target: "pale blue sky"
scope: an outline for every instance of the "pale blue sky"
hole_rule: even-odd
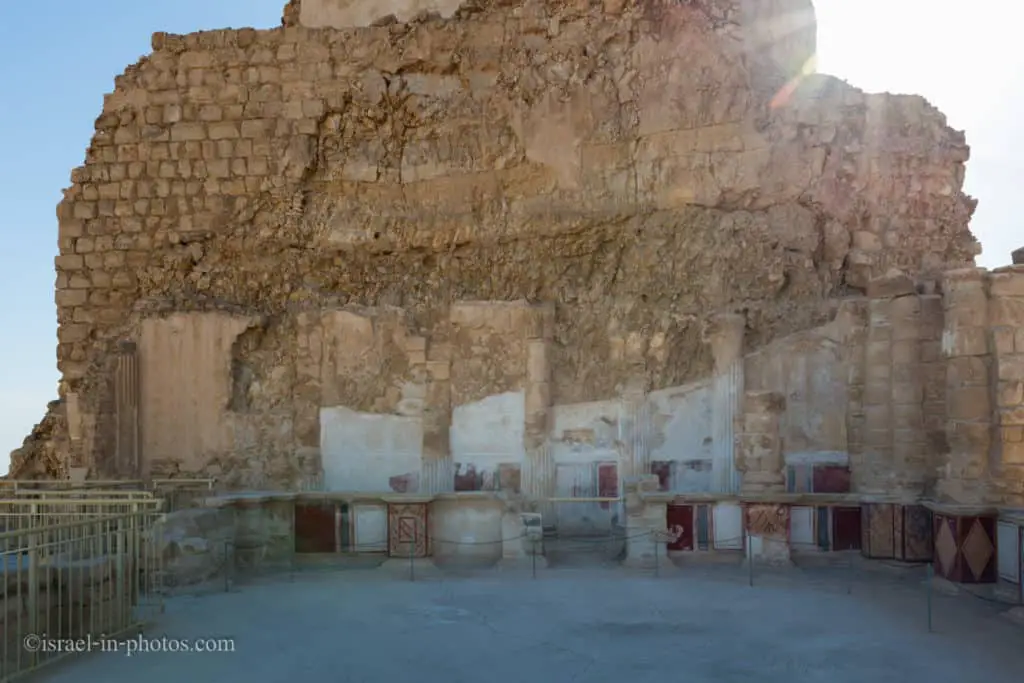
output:
[[[0,469],[6,470],[7,456],[43,415],[46,402],[56,397],[54,275],[57,227],[54,210],[73,168],[81,163],[105,94],[112,89],[113,77],[148,51],[153,31],[178,33],[235,26],[276,27],[285,0],[103,0],[91,3],[68,0],[35,0],[6,5],[0,32],[0,127],[7,132],[0,160],[0,288],[8,299],[0,314]],[[947,113],[952,126],[966,130],[973,152],[967,175],[967,190],[982,202],[971,226],[985,248],[980,263],[989,267],[1006,263],[1010,249],[1024,245],[1024,219],[1015,205],[1024,178],[1024,58],[1017,23],[1005,14],[1006,0],[978,0],[966,5],[948,0],[819,0],[819,67],[869,91],[920,92]]]

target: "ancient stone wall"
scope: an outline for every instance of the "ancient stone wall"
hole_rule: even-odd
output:
[[[964,269],[947,273],[943,284],[945,317],[942,345],[947,360],[948,454],[941,462],[936,492],[944,499],[959,503],[1024,504],[1024,416],[1021,409],[1024,399],[1024,271],[1019,264],[989,272],[982,269]]]
[[[61,402],[16,459],[15,475],[60,444],[65,462],[118,472],[115,375],[121,341],[139,341],[142,422],[193,414],[176,466],[142,452],[150,467],[246,469],[238,481],[303,477],[320,455],[319,414],[324,407],[402,417],[400,406],[428,403],[422,448],[446,456],[445,417],[458,406],[445,404],[507,389],[532,390],[535,443],[543,404],[571,404],[618,396],[628,384],[647,389],[680,385],[712,374],[712,356],[701,335],[712,313],[743,312],[748,350],[831,319],[834,299],[863,289],[871,278],[898,266],[912,275],[971,263],[977,246],[966,225],[975,203],[960,191],[968,148],[942,115],[917,96],[868,95],[825,75],[793,79],[813,53],[813,16],[807,2],[545,2],[471,2],[401,23],[325,20],[317,30],[304,25],[317,4],[289,3],[282,28],[153,35],[153,52],[116,79],[86,154],[58,208],[60,255],[56,258]],[[500,353],[468,365],[450,326],[454,301],[553,303],[545,345],[546,381],[529,379],[530,345],[471,333],[464,343]],[[176,427],[171,422],[139,435],[142,450],[170,451]],[[800,30],[765,39],[794,16],[809,19]],[[504,348],[519,375],[501,369]],[[161,363],[177,362],[178,380]]]

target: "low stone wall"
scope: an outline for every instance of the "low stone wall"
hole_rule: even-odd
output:
[[[530,513],[521,513],[519,501],[497,493],[481,492],[454,493],[432,496],[330,492],[261,492],[229,494],[203,500],[203,507],[170,513],[156,534],[167,584],[171,587],[197,584],[219,576],[241,576],[255,572],[291,569],[306,559],[342,563],[355,559],[419,559],[443,566],[488,567],[498,563],[528,560],[532,552],[544,552],[539,523]],[[537,539],[527,538],[526,522],[535,522]]]

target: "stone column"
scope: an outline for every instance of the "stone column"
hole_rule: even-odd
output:
[[[710,345],[714,360],[714,376],[712,382],[712,488],[714,492],[731,493],[740,489],[740,477],[735,465],[736,428],[740,413],[744,385],[743,372],[743,341],[745,326],[745,317],[737,314],[718,314],[713,320],[704,340]]]
[[[892,384],[892,333],[889,315],[890,299],[875,299],[868,302],[868,328],[865,348],[863,401],[864,421],[862,469],[858,477],[858,491],[869,493],[885,493],[888,489],[888,478],[892,465],[892,435],[893,417],[891,408]]]
[[[425,350],[426,399],[423,411],[423,449],[419,489],[421,493],[434,494],[454,491],[454,467],[450,447],[451,405],[451,383],[450,379],[451,363],[451,347],[444,338],[432,339]]]
[[[947,361],[946,383],[947,417],[946,431],[949,444],[949,451],[939,471],[936,492],[938,499],[956,503],[978,503],[984,500],[992,440],[991,359],[989,355],[988,304],[984,269],[970,268],[946,272],[943,290],[943,301],[945,322],[943,334],[943,352]]]
[[[786,489],[783,456],[783,442],[780,430],[780,419],[785,409],[785,397],[777,392],[765,391],[747,391],[744,396],[742,430],[739,439],[739,455],[736,466],[743,475],[741,493],[746,494],[784,493]]]
[[[320,313],[304,312],[297,315],[297,349],[295,363],[295,381],[292,392],[292,410],[294,448],[299,478],[297,483],[299,490],[322,490],[324,486],[324,476],[320,445],[320,411],[323,400],[321,378],[324,359],[324,328]]]
[[[845,343],[842,348],[843,360],[848,369],[848,400],[846,421],[847,429],[847,449],[852,480],[852,490],[857,491],[862,489],[861,479],[864,475],[864,444],[866,421],[864,399],[866,376],[865,354],[868,332],[868,301],[864,299],[843,302],[840,308],[840,315],[844,316],[848,326]]]
[[[116,422],[115,471],[118,476],[126,478],[137,478],[141,476],[141,466],[139,430],[139,373],[137,347],[135,343],[125,341],[118,346],[115,374],[115,416]]]
[[[993,378],[995,391],[994,436],[998,457],[994,485],[999,498],[990,502],[1015,507],[1024,506],[1024,264],[997,269],[989,276],[989,322],[991,326],[992,342],[991,347],[994,354]],[[1024,260],[1024,249],[1021,255]]]
[[[621,444],[620,463],[620,480],[631,477],[637,477],[650,474],[650,460],[649,439],[651,426],[650,419],[650,407],[647,400],[646,377],[638,373],[628,380],[620,396],[619,440]]]
[[[946,362],[942,352],[942,342],[944,323],[943,303],[941,295],[930,294],[920,297],[921,317],[919,353],[923,385],[923,441],[925,445],[925,453],[921,466],[920,477],[925,495],[933,494],[938,471],[948,447],[946,432]]]
[[[921,361],[921,300],[915,293],[893,298],[889,304],[889,319],[892,338],[890,357],[892,362],[889,400],[892,418],[892,459],[888,492],[895,494],[906,493],[920,496],[924,491],[925,481],[928,477],[924,425],[924,368]]]
[[[551,410],[551,372],[549,360],[549,350],[554,331],[554,309],[552,305],[531,307],[526,318],[525,339],[527,362],[525,387],[524,462],[521,480],[522,492],[527,498],[539,504],[554,496],[555,482],[555,467],[549,445]],[[550,511],[545,503],[539,509],[546,523],[550,518]]]
[[[624,479],[623,488],[625,515],[625,557],[623,564],[630,567],[647,568],[654,565],[656,548],[663,547],[655,543],[656,535],[665,532],[667,521],[667,506],[664,501],[656,502],[645,500],[644,494],[658,492],[659,484],[657,476],[648,474]]]

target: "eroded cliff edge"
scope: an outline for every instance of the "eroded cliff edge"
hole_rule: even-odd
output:
[[[727,310],[745,314],[748,349],[826,321],[838,300],[894,266],[917,276],[972,263],[978,247],[967,227],[975,202],[961,192],[968,147],[939,112],[917,96],[868,95],[826,75],[795,78],[814,52],[813,14],[807,2],[692,1],[520,2],[479,0],[457,4],[439,2],[401,22],[377,16],[369,26],[312,29],[300,25],[304,7],[289,2],[283,28],[153,36],[153,52],[115,80],[85,158],[58,209],[60,254],[56,261],[62,399],[12,459],[12,474],[53,473],[70,463],[100,466],[110,457],[114,351],[121,340],[138,338],[140,320],[173,312],[219,310],[256,319],[247,365],[269,406],[286,413],[301,393],[290,370],[298,315],[345,306],[397,307],[406,326],[430,338],[444,339],[448,305],[459,300],[554,302],[552,401],[566,404],[609,396],[638,374],[649,388],[676,385],[707,375],[712,360],[701,335],[710,315]],[[354,409],[387,411],[379,390],[349,381],[331,400]]]

